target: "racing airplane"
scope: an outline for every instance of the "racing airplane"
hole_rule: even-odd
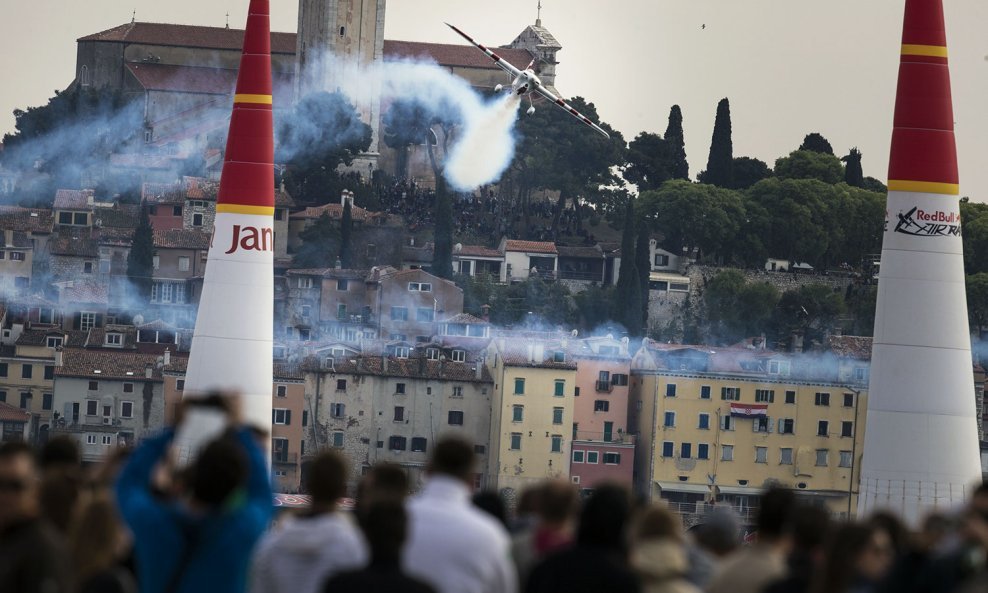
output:
[[[535,111],[532,93],[536,93],[547,99],[572,115],[607,138],[609,138],[609,134],[564,101],[545,88],[539,78],[532,69],[535,62],[534,58],[523,71],[517,68],[491,50],[474,40],[464,32],[449,23],[444,23],[458,34],[480,50],[493,60],[495,64],[512,77],[511,92],[517,96],[527,96],[530,104],[526,114],[532,115]],[[503,85],[496,85],[495,92],[502,91]]]

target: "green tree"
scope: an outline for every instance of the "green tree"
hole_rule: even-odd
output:
[[[828,331],[836,327],[839,315],[845,311],[845,305],[841,294],[833,290],[830,286],[822,284],[810,284],[801,286],[797,289],[786,291],[779,300],[772,319],[777,339],[785,341],[795,334],[803,335],[806,347],[815,341],[821,342]]]
[[[615,288],[611,286],[601,286],[594,284],[585,290],[575,294],[573,298],[576,306],[581,327],[585,331],[591,331],[603,326],[612,319],[612,309],[611,304],[615,298]]]
[[[624,171],[624,176],[628,181],[637,185],[640,191],[645,191],[657,189],[667,180],[672,178],[672,148],[668,142],[656,134],[642,132],[628,145],[627,158],[628,163]]]
[[[724,187],[730,187],[733,179],[733,158],[732,131],[729,99],[723,98],[718,105],[706,170],[698,175],[699,182]]]
[[[836,184],[844,179],[844,171],[839,159],[831,154],[806,150],[798,150],[785,157],[778,158],[775,165],[775,175],[781,179],[816,179],[829,184]]]
[[[856,147],[851,149],[847,155],[841,158],[841,161],[845,163],[845,170],[844,181],[849,185],[855,187],[864,187],[864,179],[862,167],[862,154]]]
[[[649,282],[651,266],[650,243],[650,235],[647,221],[644,217],[640,217],[638,221],[636,238],[635,257],[636,268],[638,273],[641,290],[642,314],[642,327],[648,327],[649,289]]]
[[[757,204],[770,215],[767,227],[763,229],[767,249],[771,257],[781,258],[796,262],[807,262],[816,267],[823,263],[832,239],[838,241],[837,234],[842,226],[834,224],[834,211],[830,208],[836,200],[837,191],[834,186],[810,179],[787,179],[769,178],[756,184],[745,193],[746,202]]]
[[[887,186],[882,182],[875,178],[871,177],[865,177],[863,183],[862,187],[867,190],[870,191],[883,194],[887,193]]]
[[[976,274],[967,276],[966,281],[967,301],[971,331],[976,333],[980,339],[984,339],[988,322],[988,272],[983,272]]]
[[[848,333],[852,335],[863,336],[873,336],[877,299],[877,285],[850,285],[844,300],[848,312],[852,320],[851,326]]]
[[[983,204],[967,202],[961,202],[961,208],[965,270],[967,274],[972,275],[988,271],[988,204]]]
[[[392,103],[382,119],[382,137],[385,143],[394,150],[396,155],[394,175],[399,179],[408,178],[408,159],[410,147],[422,144],[426,137],[430,119],[429,109],[421,102],[409,99],[398,99]]]
[[[825,137],[818,133],[814,132],[806,135],[798,150],[803,151],[810,151],[834,156],[834,152],[830,143]]]
[[[309,226],[298,234],[302,242],[294,257],[294,265],[299,268],[326,268],[335,266],[336,254],[340,253],[341,232],[336,222],[331,219],[328,214],[324,213]]]
[[[431,272],[435,275],[447,279],[452,278],[452,217],[453,219],[451,197],[445,187],[445,179],[440,176],[436,180],[436,189],[434,239],[434,252]]]
[[[708,185],[679,180],[666,182],[658,191],[644,192],[639,199],[639,210],[664,237],[663,246],[674,254],[699,249],[701,255],[728,257],[744,218],[741,193]]]
[[[768,283],[747,283],[742,273],[737,270],[726,270],[720,272],[708,281],[704,288],[704,302],[707,312],[707,320],[712,340],[722,344],[734,343],[744,338],[763,333],[768,326],[774,309],[779,299],[778,291]]]
[[[772,171],[765,162],[755,158],[747,157],[738,157],[733,159],[732,170],[732,176],[731,189],[746,189],[763,179],[773,176]]]
[[[642,302],[641,283],[636,264],[635,249],[635,227],[633,202],[629,199],[626,208],[621,247],[621,260],[614,304],[614,319],[624,326],[630,336],[635,337],[642,335]]]
[[[671,178],[676,179],[689,179],[689,167],[685,150],[685,145],[683,127],[683,119],[681,110],[678,105],[673,105],[670,110],[668,122],[664,137],[670,148],[672,160],[672,167],[670,171]]]
[[[341,219],[340,238],[340,258],[342,267],[348,269],[353,268],[352,245],[352,229],[353,225],[351,200],[345,200]]]
[[[133,234],[131,248],[128,254],[127,263],[127,275],[137,298],[144,302],[150,301],[153,279],[153,263],[155,252],[153,231],[146,207],[141,207],[139,223]]]

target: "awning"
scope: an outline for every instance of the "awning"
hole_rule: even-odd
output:
[[[720,495],[760,495],[763,491],[763,489],[756,487],[725,486],[716,486]]]
[[[682,482],[671,482],[655,481],[656,485],[663,491],[672,492],[697,493],[704,494],[709,494],[710,490],[708,486],[704,485],[686,483]]]

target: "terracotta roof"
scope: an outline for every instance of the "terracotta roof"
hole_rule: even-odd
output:
[[[277,207],[290,208],[295,206],[295,201],[287,191],[281,190],[280,189],[275,192],[275,206]]]
[[[77,229],[64,227],[58,229],[49,240],[49,251],[52,255],[95,258],[99,256],[98,245],[96,238],[97,233],[88,229]]]
[[[187,46],[240,51],[243,45],[243,30],[216,27],[140,22],[132,22],[80,38],[77,41],[121,42],[168,46]],[[296,47],[296,35],[292,33],[271,32],[271,53],[294,54]]]
[[[537,341],[543,346],[543,357],[531,360],[528,350],[535,345],[536,340],[506,340],[503,347],[498,347],[501,358],[506,366],[520,366],[563,369],[576,369],[577,365],[568,355],[564,357],[564,362],[556,362],[554,358],[556,350],[565,352],[567,348],[563,346],[561,342],[553,341]]]
[[[276,380],[280,379],[287,380],[304,380],[304,372],[301,366],[297,364],[283,363],[274,362],[273,365],[273,379]]]
[[[57,210],[61,209],[84,210],[89,209],[92,205],[90,201],[94,196],[94,190],[90,189],[82,190],[58,189],[54,200],[53,208]]]
[[[87,339],[85,344],[87,348],[100,348],[105,347],[120,350],[132,350],[136,348],[137,340],[137,329],[132,326],[114,326],[112,325],[101,328],[94,328],[88,331]],[[106,334],[121,334],[123,342],[119,345],[107,345],[106,340]]]
[[[290,215],[290,219],[317,219],[324,213],[328,214],[331,219],[338,220],[342,218],[343,206],[335,203],[316,207],[309,207]],[[350,209],[353,221],[365,221],[369,214],[368,211],[358,206],[354,206]]]
[[[333,362],[336,374],[374,375],[379,376],[434,380],[446,380],[470,382],[492,382],[491,376],[487,368],[478,361],[461,363],[448,361],[427,360],[421,353],[416,352],[411,358],[386,357],[386,369],[383,356],[371,356],[363,355],[347,356]],[[320,359],[313,356],[303,361],[301,367],[304,371],[313,372],[323,370]],[[477,375],[477,365],[481,365],[479,379]]]
[[[17,422],[27,423],[31,418],[31,414],[24,410],[4,402],[0,402],[0,421]]]
[[[505,243],[505,251],[526,252],[537,253],[556,254],[557,250],[555,244],[551,242],[540,242],[534,241],[512,240],[508,239]]]
[[[147,203],[152,204],[183,204],[185,199],[184,193],[180,191],[179,187],[175,184],[155,183],[144,183],[142,186],[142,200]]]
[[[23,331],[15,342],[15,346],[40,346],[47,345],[47,336],[59,336],[65,338],[66,335],[64,331],[56,329],[29,329]]]
[[[56,376],[69,377],[81,377],[97,379],[136,380],[146,380],[145,369],[149,364],[152,369],[152,381],[162,381],[161,368],[158,367],[158,356],[153,354],[142,354],[124,351],[100,350],[91,350],[72,348],[66,348],[63,352],[63,364],[55,370]]]
[[[490,325],[489,323],[468,313],[461,313],[440,322],[442,323],[451,324],[471,324]]]
[[[159,331],[177,331],[177,327],[162,321],[160,318],[152,321],[136,326],[138,330]]]
[[[453,256],[470,256],[479,257],[502,258],[503,254],[497,249],[476,245],[462,245],[459,250],[454,250]]]
[[[60,301],[65,304],[72,303],[85,303],[102,304],[104,305],[108,303],[108,285],[102,282],[91,280],[73,280],[71,286],[66,286],[62,291],[60,297]]]
[[[5,233],[0,232],[0,247],[17,248],[28,249],[33,247],[33,243],[26,233],[17,231],[13,231],[11,235],[10,242],[6,242]]]
[[[557,251],[560,258],[573,258],[596,259],[603,259],[603,253],[597,245],[589,246],[573,246],[557,245]]]
[[[828,349],[836,354],[837,356],[862,360],[870,360],[872,350],[873,338],[869,337],[851,336],[830,336],[827,343]]]
[[[472,46],[464,45],[388,40],[384,40],[384,56],[386,60],[411,59],[426,59],[444,66],[462,67],[484,69],[497,69],[496,64],[488,57]],[[525,49],[491,48],[495,53],[519,69],[524,69],[534,56]]]
[[[52,233],[54,216],[52,209],[32,209],[9,206],[0,206],[0,229],[34,233]]]
[[[99,229],[96,235],[96,240],[99,245],[108,245],[126,247],[131,247],[135,228],[120,227],[122,228],[104,227]]]
[[[362,280],[367,276],[367,271],[363,270],[328,268],[309,268],[305,269],[291,269],[286,271],[286,275],[293,276],[317,276],[332,279]]]
[[[410,246],[406,245],[402,247],[402,260],[407,262],[427,263],[433,261],[433,251],[432,247],[428,246],[421,247],[417,246]]]
[[[147,90],[172,91],[178,90],[189,93],[224,95],[229,95],[235,88],[237,74],[236,70],[177,65],[134,63],[127,63],[126,67],[142,87]]]
[[[116,204],[112,207],[102,207],[94,209],[94,220],[99,220],[101,229],[112,228],[124,228],[132,230],[139,225],[140,206],[127,204]]]
[[[190,229],[169,229],[165,230],[154,230],[154,247],[159,248],[190,249],[208,250],[210,238],[209,234],[198,230]]]

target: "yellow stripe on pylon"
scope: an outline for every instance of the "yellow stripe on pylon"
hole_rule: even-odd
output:
[[[903,44],[901,48],[901,55],[907,55],[933,57],[948,58],[948,51],[946,46],[921,45],[915,44]]]
[[[222,212],[229,213],[256,215],[273,216],[275,208],[273,207],[244,205],[236,204],[217,204],[216,211],[218,213]]]
[[[899,180],[888,180],[888,191],[896,191],[920,193],[930,193],[950,195],[959,195],[959,185],[955,184],[934,182]]]
[[[272,105],[272,95],[256,94],[235,94],[234,99],[234,103],[242,103],[265,104]]]

